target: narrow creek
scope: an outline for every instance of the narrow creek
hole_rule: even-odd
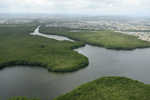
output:
[[[86,46],[74,50],[88,57],[89,61],[89,65],[86,67],[77,71],[69,73],[58,73],[50,72],[45,68],[39,67],[21,66],[17,66],[7,67],[2,70],[0,70],[0,96],[1,100],[5,100],[11,97],[18,96],[25,96],[29,98],[37,97],[42,99],[43,100],[51,100],[56,97],[60,95],[62,95],[68,92],[69,92],[81,84],[86,83],[95,79],[99,78],[103,76],[123,76],[131,78],[135,80],[138,80],[147,84],[150,84],[150,60],[149,62],[150,56],[150,48],[131,50],[133,51],[129,51],[119,50],[121,51],[113,50],[109,50],[104,48],[92,46],[86,44]],[[32,35],[38,35],[50,38],[56,37],[53,39],[62,40],[68,40],[73,42],[73,40],[71,40],[65,37],[50,35],[46,35],[38,32],[38,28],[37,28]],[[61,39],[64,38],[66,39]]]

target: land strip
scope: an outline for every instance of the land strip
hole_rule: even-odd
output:
[[[78,41],[82,41],[88,44],[95,46],[104,47],[108,49],[125,50],[133,50],[137,48],[143,48],[150,47],[150,42],[145,41],[137,39],[139,37],[135,36],[134,36],[123,34],[109,30],[101,30],[94,32],[92,32],[89,30],[78,32],[72,32],[68,31],[71,30],[66,28],[52,27],[45,27],[44,24],[41,28],[40,26],[40,32],[42,33],[49,34],[53,34],[58,35],[65,36],[71,39],[77,40]]]

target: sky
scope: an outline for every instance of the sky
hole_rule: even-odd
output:
[[[91,15],[108,15],[134,16],[143,16],[150,17],[150,0],[0,0],[0,13],[48,13],[52,14],[53,13],[70,14],[74,14]]]

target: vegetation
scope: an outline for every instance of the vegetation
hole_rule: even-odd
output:
[[[69,72],[74,71],[87,66],[89,62],[88,63],[88,59],[84,56],[75,51],[73,51],[71,50],[85,45],[85,43],[80,41],[76,42],[62,41],[61,42],[53,39],[50,39],[39,36],[33,36],[29,34],[29,32],[33,32],[34,30],[38,25],[39,24],[24,24],[22,25],[0,25],[0,67],[1,69],[7,66],[14,65],[24,65],[41,66],[46,67],[49,71],[58,72]]]
[[[112,76],[114,77],[104,77],[100,78],[88,83],[84,84],[81,85],[77,87],[77,88],[70,92],[64,95],[62,95],[58,97],[53,99],[54,100],[150,100],[150,85],[147,85],[143,83],[139,82],[138,81],[123,77],[118,77]]]
[[[24,97],[14,97],[6,100],[42,100],[38,98],[29,99],[23,96]]]
[[[150,100],[150,85],[147,85],[143,83],[136,80],[134,80],[124,77],[120,77],[115,76],[111,77],[103,77],[92,81],[85,84],[82,84],[80,85],[75,89],[70,92],[65,94],[66,95],[61,95],[56,98],[52,99],[55,100]],[[7,100],[41,100],[37,98],[32,99],[28,99],[25,97],[14,97]]]
[[[39,36],[33,36],[28,33],[33,31],[39,24],[24,24],[22,25],[0,25],[0,67],[1,69],[8,66],[13,65],[23,65],[42,66],[46,68],[50,71],[57,72],[69,72],[77,70],[84,67],[88,65],[88,59],[84,56],[75,51],[71,51],[74,49],[85,45],[84,41],[85,42],[92,45],[104,47],[108,49],[114,49],[121,50],[119,49],[130,50],[138,48],[150,47],[150,43],[145,41],[139,40],[135,36],[131,36],[114,32],[109,30],[101,30],[97,32],[84,31],[80,32],[70,32],[64,28],[52,28],[40,27],[40,32],[48,34],[53,34],[66,36],[75,40],[78,40],[78,42],[60,41],[62,42],[52,39],[50,39]],[[123,77],[118,77],[114,76],[112,77],[104,77],[100,78],[88,83],[81,85],[72,91],[64,95],[54,98],[54,100],[119,100],[117,99],[126,100],[150,100],[150,86],[140,82]],[[29,99],[25,97],[15,97],[7,100],[41,100],[37,98]]]
[[[150,30],[127,30],[128,33],[128,31],[131,32],[150,32]]]
[[[54,34],[59,35],[66,36],[72,39],[85,42],[85,43],[90,44],[94,46],[98,46],[108,48],[106,49],[126,50],[132,50],[137,48],[141,48],[150,47],[150,43],[149,42],[137,39],[138,38],[137,36],[133,36],[119,33],[111,31],[112,30],[100,30],[96,32],[85,31],[77,32],[69,32],[68,29],[64,28],[50,27],[52,28],[46,27],[44,27],[44,24],[41,28],[40,26],[40,32],[47,34]]]

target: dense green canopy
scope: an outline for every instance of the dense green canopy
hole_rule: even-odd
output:
[[[64,95],[62,95],[52,100],[150,100],[150,85],[145,85],[145,84],[138,81],[123,77],[118,77],[112,76],[114,77],[103,77],[95,80],[91,82],[86,83],[79,86],[77,88],[70,92]]]
[[[58,41],[53,39],[49,39],[44,37],[32,35],[31,36],[29,32],[33,31],[38,25],[36,24],[26,24],[24,25],[0,25],[0,68],[3,68],[7,66],[14,65],[28,65],[41,66],[46,67],[49,71],[58,72],[69,72],[74,71],[87,66],[88,64],[88,59],[84,56],[75,51],[72,51],[72,49],[80,47],[85,45],[85,43],[83,42],[78,42],[62,41]]]

